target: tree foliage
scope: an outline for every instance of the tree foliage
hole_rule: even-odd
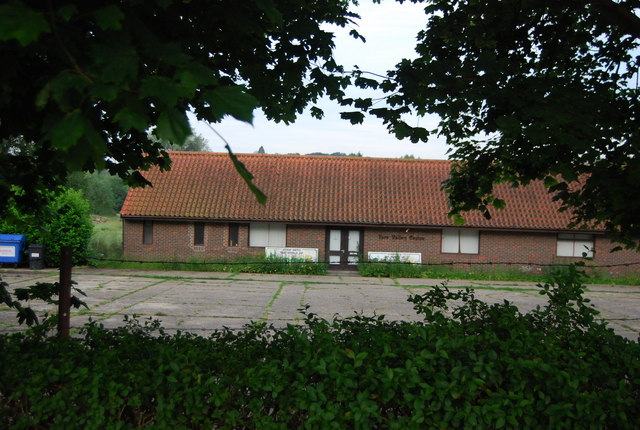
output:
[[[29,206],[35,200],[34,181],[40,187],[63,182],[67,171],[104,169],[125,179],[130,186],[148,183],[138,171],[157,165],[162,169],[169,169],[170,161],[160,143],[149,138],[148,130],[159,140],[181,145],[191,132],[185,111],[192,110],[199,119],[215,123],[227,115],[251,123],[254,108],[261,107],[268,119],[290,123],[308,105],[324,95],[337,99],[348,81],[332,57],[333,35],[323,27],[328,23],[345,26],[356,16],[348,12],[349,0],[283,0],[194,2],[178,0],[137,1],[47,2],[12,0],[0,5],[0,127],[0,139],[22,139],[33,144],[30,153],[1,152],[0,163],[11,168],[0,175],[0,201],[15,198],[17,203]],[[235,162],[236,168],[242,173],[242,163]]]
[[[71,188],[82,191],[83,196],[89,201],[91,214],[104,215],[112,215],[120,211],[129,188],[125,185],[120,177],[111,175],[105,170],[90,173],[86,172],[73,172],[68,177],[66,185]]]
[[[575,225],[603,226],[625,245],[637,247],[640,234],[640,142],[638,84],[640,20],[636,14],[640,4],[635,0],[550,1],[536,0],[479,1],[465,0],[423,0],[428,18],[427,27],[417,35],[417,58],[403,60],[381,82],[356,72],[355,83],[364,88],[379,88],[388,94],[386,107],[372,107],[371,99],[347,100],[343,102],[382,118],[396,137],[426,142],[434,135],[444,136],[453,147],[451,157],[457,161],[445,187],[452,203],[451,214],[456,215],[468,210],[479,209],[489,218],[491,207],[500,208],[505,203],[492,196],[494,184],[502,181],[519,187],[535,180],[542,180],[556,199],[573,212]],[[433,129],[412,126],[405,120],[408,112],[437,115],[441,119]],[[346,112],[345,116],[358,122],[358,112]]]
[[[159,141],[165,150],[178,151],[203,152],[210,152],[211,150],[207,143],[207,141],[202,135],[198,134],[190,134],[185,140],[182,144],[178,144],[170,142],[171,141],[161,140]],[[151,140],[159,140],[152,135],[150,137]]]
[[[90,216],[90,204],[83,196],[81,191],[70,189],[64,189],[56,194],[52,193],[47,194],[48,202],[44,207],[37,210],[22,211],[14,205],[7,208],[11,216],[0,221],[0,233],[26,234],[28,242],[43,244],[45,248],[45,264],[52,267],[59,267],[61,247],[66,246],[72,246],[73,264],[84,263],[93,230],[93,226]]]
[[[358,152],[359,153],[353,153],[335,152],[331,153],[317,152],[311,152],[313,153],[309,153],[306,155],[321,156],[332,156],[353,157],[363,157],[362,153]]]

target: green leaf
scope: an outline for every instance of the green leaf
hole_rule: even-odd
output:
[[[11,1],[0,6],[0,40],[16,39],[23,47],[36,41],[42,33],[50,31],[50,27],[43,14],[26,7],[24,3],[20,1]]]
[[[103,43],[92,44],[91,53],[93,60],[90,71],[102,80],[106,82],[122,83],[124,81],[132,80],[138,78],[139,57],[137,52],[126,38],[118,38],[114,37]]]
[[[254,177],[244,165],[236,156],[232,151],[229,145],[227,143],[225,146],[233,163],[234,167],[239,174],[246,183],[249,188],[256,197],[257,201],[261,204],[265,206],[267,198],[265,194],[252,182]]]
[[[364,115],[362,112],[354,111],[352,112],[341,112],[340,115],[341,119],[347,119],[349,120],[351,124],[355,125],[356,124],[361,124],[364,120]]]
[[[311,116],[317,119],[322,119],[324,116],[324,111],[316,106],[312,106],[310,109],[310,112]]]
[[[51,83],[47,83],[38,93],[36,96],[35,103],[36,107],[40,108],[44,107],[47,103],[50,97],[51,93]]]
[[[217,79],[213,71],[199,63],[191,62],[184,69],[177,73],[177,77],[181,85],[192,94],[197,89],[206,86],[217,84]]]
[[[204,98],[210,105],[213,112],[219,119],[226,115],[230,115],[241,121],[252,123],[253,117],[253,110],[258,106],[258,102],[256,98],[246,92],[243,86],[235,85],[237,86],[225,86],[206,92]]]
[[[54,147],[60,149],[67,149],[76,144],[78,140],[84,133],[84,120],[80,111],[77,109],[67,115],[52,128],[51,133],[51,141]]]
[[[143,131],[147,129],[149,125],[149,120],[144,110],[144,107],[140,104],[129,104],[115,114],[114,119],[119,124],[123,131],[128,131],[132,129]]]
[[[58,10],[58,11],[57,15],[65,21],[69,21],[73,16],[77,14],[78,11],[76,6],[72,4],[68,4],[61,6]]]
[[[372,106],[372,99],[370,98],[360,98],[354,100],[354,106],[359,109],[365,110]]]
[[[282,25],[284,21],[281,13],[276,6],[272,0],[256,0],[255,4],[257,8],[263,12],[268,21],[278,26]]]
[[[461,226],[465,224],[465,221],[462,215],[458,214],[454,214],[456,215],[453,215],[454,219],[454,225],[457,226]]]
[[[349,32],[349,35],[354,38],[357,39],[361,40],[362,42],[366,42],[366,40],[357,30],[353,29],[352,28]]]
[[[74,109],[78,104],[78,94],[83,92],[88,82],[80,75],[69,70],[64,70],[55,76],[46,84],[38,95],[36,100],[37,106],[43,107],[48,102],[50,97],[59,105],[60,109],[66,112]]]
[[[189,91],[185,87],[180,85],[172,80],[168,78],[160,76],[151,76],[151,77],[144,79],[141,85],[140,92],[142,97],[148,97],[155,98],[163,102],[166,106],[171,107],[175,106],[180,98],[188,96]]]
[[[122,22],[125,17],[123,13],[120,8],[114,5],[109,5],[94,12],[94,16],[96,20],[96,24],[103,30],[111,29],[116,30],[120,30],[122,26]]]
[[[170,109],[162,112],[159,117],[156,129],[154,133],[160,139],[169,141],[176,144],[182,144],[191,133],[191,129],[187,117],[185,113],[174,109]]]
[[[97,99],[107,101],[111,101],[115,100],[120,92],[121,88],[116,85],[98,82],[91,87],[91,95],[93,99]]]

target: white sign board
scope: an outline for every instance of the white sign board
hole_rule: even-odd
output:
[[[16,247],[14,246],[0,246],[0,257],[15,257],[16,255]]]
[[[370,260],[394,262],[395,261],[406,262],[416,264],[421,264],[421,253],[414,253],[392,252],[368,252],[368,259]]]
[[[310,248],[290,248],[270,247],[266,247],[265,252],[268,257],[272,255],[281,258],[309,260],[307,261],[318,262],[318,249]]]

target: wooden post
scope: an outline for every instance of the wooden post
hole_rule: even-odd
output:
[[[59,285],[59,295],[58,324],[58,334],[59,338],[66,338],[69,336],[70,324],[70,309],[71,287],[72,259],[72,250],[71,246],[62,246],[61,251],[60,278]]]

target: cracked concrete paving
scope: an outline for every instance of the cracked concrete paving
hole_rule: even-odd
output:
[[[318,276],[242,274],[199,272],[176,272],[106,269],[74,268],[73,278],[87,295],[84,299],[90,308],[72,311],[71,329],[78,329],[91,318],[110,328],[122,325],[125,315],[159,319],[168,332],[180,330],[206,335],[219,328],[241,329],[250,322],[265,322],[278,326],[302,323],[303,317],[299,310],[308,304],[310,311],[328,320],[335,316],[348,317],[360,313],[367,316],[384,315],[387,320],[420,320],[407,299],[410,293],[419,294],[443,282],[443,280],[371,278],[338,275]],[[618,333],[636,341],[640,332],[640,286],[589,285],[586,294],[612,328]],[[524,312],[546,303],[534,283],[495,281],[450,281],[447,286],[454,288],[473,287],[478,298],[490,304],[509,300]],[[0,269],[0,276],[13,288],[22,287],[39,282],[54,282],[58,280],[58,272],[54,270]],[[0,333],[24,329],[17,324],[14,311],[0,305]],[[33,308],[41,313],[53,310],[35,302]]]

